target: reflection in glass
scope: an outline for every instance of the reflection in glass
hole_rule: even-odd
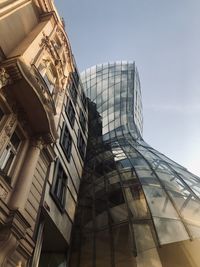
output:
[[[143,139],[143,125],[141,92],[139,75],[134,62],[120,61],[113,63],[100,64],[82,73],[83,85],[88,98],[93,102],[89,102],[89,135],[84,173],[79,194],[79,201],[75,225],[75,232],[80,231],[78,250],[72,249],[81,260],[75,265],[69,267],[80,267],[84,266],[141,267],[167,266],[160,262],[157,247],[173,243],[200,237],[200,205],[199,201],[200,191],[200,179],[175,162],[149,146]]]

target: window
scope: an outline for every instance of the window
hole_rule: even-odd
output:
[[[48,75],[46,74],[44,74],[43,78],[47,86],[50,93],[51,95],[53,93],[54,89],[54,84],[52,80],[50,80]]]
[[[14,131],[8,144],[2,154],[0,158],[0,168],[2,172],[2,174],[6,176],[10,174],[9,173],[15,159],[17,152],[18,152],[21,141],[16,131]]]
[[[82,111],[80,111],[80,120],[79,118],[80,122],[83,132],[85,132],[86,124],[86,120],[84,115]]]
[[[85,156],[86,146],[86,145],[81,132],[80,131],[79,129],[78,136],[78,148],[81,156],[83,160]]]
[[[70,94],[72,98],[74,104],[76,104],[77,100],[77,90],[74,84],[73,82],[69,88]]]
[[[4,113],[0,107],[0,123],[4,115]]]
[[[56,203],[61,210],[62,211],[64,211],[66,195],[67,183],[67,176],[59,160],[57,160],[54,175],[54,181],[51,193]]]
[[[68,129],[65,123],[63,125],[61,137],[60,143],[63,150],[68,161],[70,161],[71,152],[72,144],[72,139]]]
[[[66,111],[65,109],[68,118],[73,129],[75,118],[75,111],[72,104],[71,100],[68,98],[66,109]]]
[[[51,62],[47,59],[43,59],[43,64],[40,64],[38,68],[38,70],[46,85],[48,89],[50,94],[53,94],[56,82],[56,79],[57,75],[55,69],[55,68]]]
[[[81,97],[83,106],[86,111],[87,108],[87,99],[84,93],[83,91]]]
[[[73,73],[72,71],[72,76],[77,86],[78,86],[79,82],[80,79],[79,74],[76,68],[75,67],[75,71]]]

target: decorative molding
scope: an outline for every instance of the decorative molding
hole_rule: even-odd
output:
[[[41,40],[40,47],[42,47],[50,54],[55,66],[57,65],[60,60],[60,58],[52,43],[52,42],[49,37],[50,36],[47,36],[43,31],[43,38]]]
[[[5,86],[10,82],[10,75],[9,75],[4,67],[0,67],[0,89]]]
[[[6,199],[8,195],[8,191],[0,184],[0,199],[5,200],[6,200]]]
[[[55,143],[55,142],[58,137],[57,132],[53,139],[52,135],[49,133],[46,134],[45,135],[44,133],[43,138],[46,144]]]
[[[41,151],[43,148],[46,144],[44,141],[44,139],[40,136],[38,137],[33,137],[31,140],[31,146],[37,148],[39,148]]]
[[[1,132],[0,139],[0,152],[1,150],[5,145],[8,139],[9,139],[13,132],[13,130],[15,126],[17,119],[15,114],[11,114],[10,117],[7,122],[5,126]]]
[[[41,97],[43,100],[44,106],[46,106],[46,109],[49,110],[55,114],[56,113],[54,101],[51,95],[43,78],[35,65],[32,65],[31,72],[35,80],[41,91],[42,92]],[[46,61],[46,64],[48,64],[48,61]]]
[[[8,216],[7,224],[6,224],[14,235],[15,235],[18,240],[25,237],[27,229],[31,227],[30,225],[22,214],[17,210],[13,210],[15,211],[10,211],[9,218]]]
[[[36,147],[34,148],[39,148],[41,150],[45,148],[45,150],[48,150],[51,155],[53,159],[53,161],[55,157],[54,152],[50,151],[52,150],[52,147],[48,145],[51,144],[56,141],[53,139],[51,134],[49,133],[45,134],[44,134],[33,136],[31,139],[31,146]]]
[[[43,31],[43,38],[42,38],[40,46],[44,48],[48,53],[51,57],[54,64],[58,71],[58,73],[64,76],[64,72],[62,59],[61,59],[59,54],[56,48],[53,43],[54,41],[55,40],[51,40]],[[61,30],[58,30],[57,33],[62,46],[64,52],[66,56],[66,59],[67,63],[69,62],[70,58],[70,54],[69,49],[65,35],[63,34]],[[59,77],[57,78],[61,79],[63,78]]]
[[[10,137],[11,137],[11,136],[13,132],[13,127],[17,119],[16,114],[12,114],[9,122],[5,127],[4,130],[7,136]]]
[[[3,266],[7,266],[7,260],[9,260],[10,256],[10,252],[12,253],[11,254],[17,249],[21,241],[26,239],[26,237],[27,229],[31,227],[30,225],[25,218],[18,210],[15,210],[11,211],[10,209],[9,215],[8,213],[7,217],[0,230],[0,252],[1,250],[0,265]]]

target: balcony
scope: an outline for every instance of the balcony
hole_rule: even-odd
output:
[[[51,92],[52,88],[49,88],[49,86],[42,76],[38,70],[35,65],[27,66],[19,57],[15,57],[2,62],[0,67],[4,68],[8,74],[10,78],[10,82],[7,86],[7,92],[11,93],[13,98],[17,105],[25,116],[34,135],[41,135],[45,139],[47,143],[52,143],[58,138],[54,120],[54,116],[56,113],[54,102]]]

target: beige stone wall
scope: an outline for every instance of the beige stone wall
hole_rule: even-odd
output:
[[[6,181],[4,176],[0,175],[0,266],[27,266],[27,262],[33,255],[41,208],[41,200],[43,199],[46,179],[51,180],[53,176],[53,168],[48,178],[50,162],[54,160],[54,152],[50,145],[58,138],[60,117],[65,99],[65,90],[69,74],[72,70],[73,66],[70,46],[61,21],[51,1],[43,0],[1,0],[0,5],[0,47],[6,58],[0,64],[0,71],[5,70],[8,78],[0,92],[0,106],[6,114],[0,124],[0,157],[5,149],[16,127],[20,129],[22,140],[19,153],[18,151],[9,175],[11,181]],[[50,218],[64,238],[69,241],[75,206],[67,205],[73,201],[68,194],[66,209],[66,214],[62,217],[49,194],[51,185],[49,181],[46,190],[46,202],[51,203]],[[53,96],[47,89],[42,88],[44,82],[39,73],[35,72],[41,64],[45,65],[46,63],[52,65],[56,80]],[[76,173],[77,177],[81,175],[82,164],[79,161],[78,174],[76,168],[72,166],[72,176]],[[56,51],[56,42],[60,43],[60,50]],[[1,226],[5,226],[6,231],[1,229]],[[73,184],[69,180],[69,187]],[[69,173],[70,166],[67,167]]]
[[[3,12],[0,12],[0,25],[1,32],[0,45],[4,51],[5,55],[9,55],[14,48],[21,42],[36,25],[38,22],[38,18],[34,8],[31,2],[30,1],[13,10],[5,14],[1,14]]]
[[[31,226],[31,227],[27,232],[30,237],[33,238],[35,227],[39,214],[39,207],[41,203],[41,197],[44,189],[45,179],[46,178],[48,169],[49,163],[45,158],[43,154],[41,154],[37,163],[30,191],[25,207],[24,211],[24,215],[27,220]]]

